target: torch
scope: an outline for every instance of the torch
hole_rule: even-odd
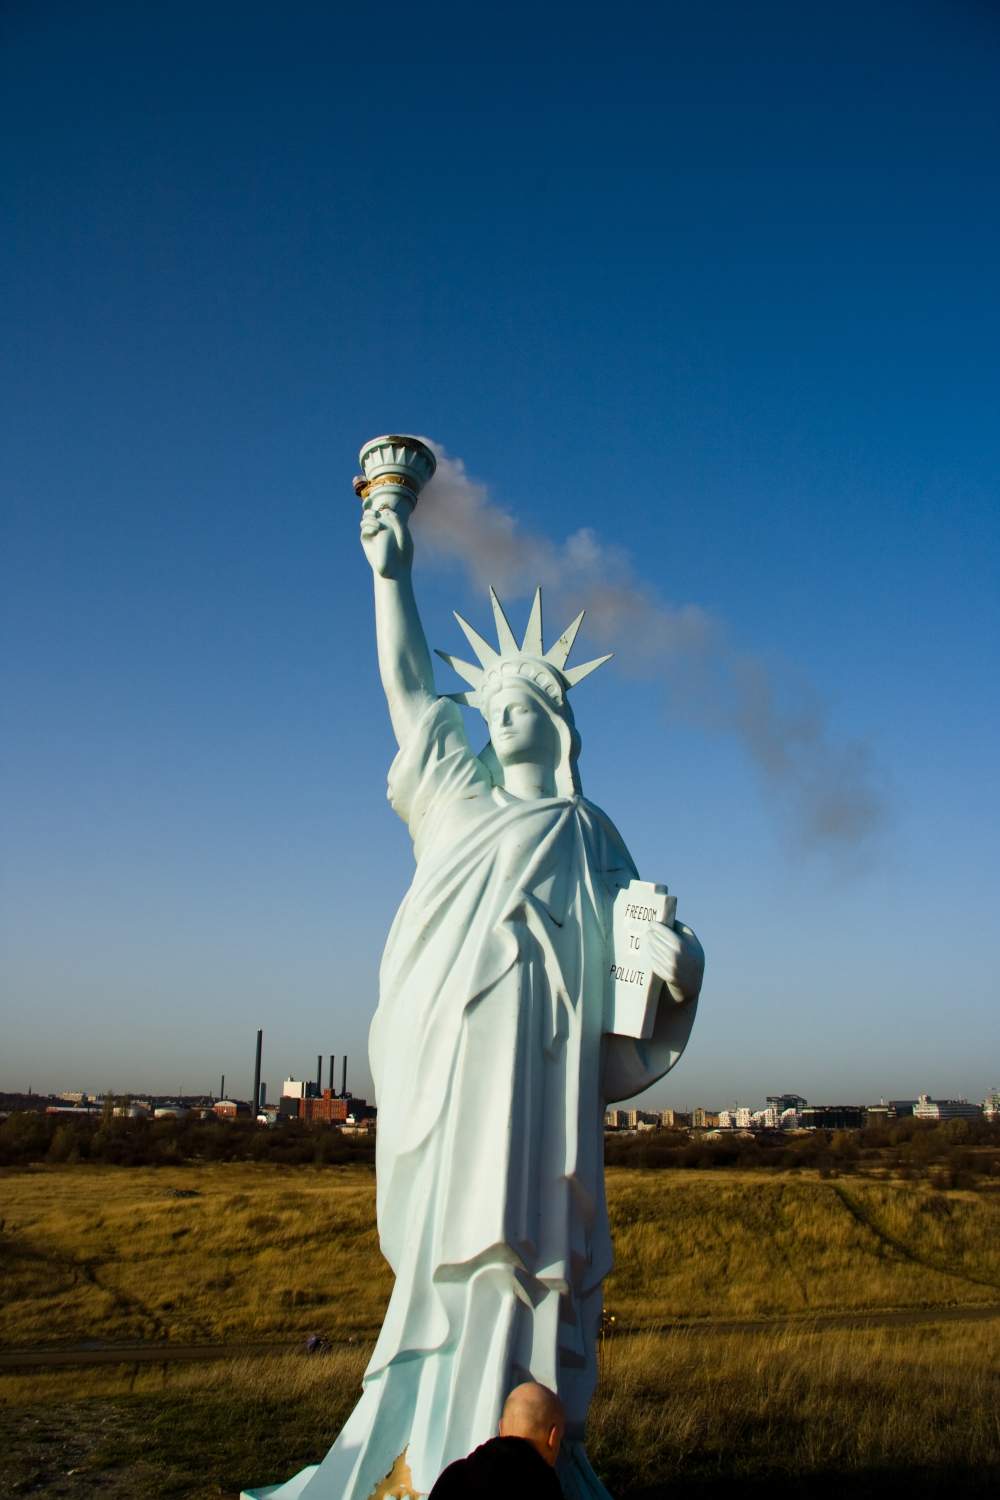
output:
[[[365,444],[360,453],[361,474],[354,479],[354,491],[362,500],[365,510],[377,512],[387,508],[394,510],[405,520],[415,506],[420,491],[436,470],[436,459],[430,448],[418,438],[407,435],[388,435],[375,438]]]

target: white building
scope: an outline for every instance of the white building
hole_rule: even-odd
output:
[[[981,1105],[971,1104],[966,1100],[934,1100],[926,1094],[920,1096],[913,1109],[913,1116],[918,1119],[931,1120],[946,1120],[956,1118],[976,1118],[981,1116],[983,1112]]]

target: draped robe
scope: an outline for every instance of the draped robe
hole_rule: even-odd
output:
[[[394,1291],[364,1382],[363,1395],[333,1448],[302,1491],[307,1500],[366,1500],[405,1449],[413,1492],[425,1494],[443,1468],[495,1434],[506,1394],[522,1380],[534,1379],[559,1392],[567,1410],[567,1441],[582,1440],[596,1377],[596,1338],[602,1310],[602,1281],[613,1264],[603,1176],[603,1116],[607,1101],[636,1094],[674,1065],[689,1036],[697,1001],[675,1004],[664,991],[650,1041],[602,1033],[614,894],[637,873],[623,841],[607,816],[580,795],[521,801],[499,787],[470,747],[457,705],[441,698],[430,705],[391,765],[388,796],[412,834],[418,870],[389,933],[380,972],[380,1003],[371,1027],[369,1053],[378,1106],[377,1207],[381,1249],[395,1273]]]

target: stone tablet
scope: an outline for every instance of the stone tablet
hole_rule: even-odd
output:
[[[663,980],[652,972],[646,957],[645,933],[651,922],[673,928],[677,897],[670,896],[666,886],[632,878],[628,887],[620,889],[614,903],[612,957],[608,972],[605,1008],[605,1032],[642,1039],[652,1038]]]

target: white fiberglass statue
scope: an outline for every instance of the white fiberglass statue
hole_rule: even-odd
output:
[[[705,960],[689,928],[664,922],[663,888],[641,883],[623,840],[607,816],[582,796],[577,766],[580,744],[567,692],[601,662],[566,667],[579,619],[544,653],[539,593],[519,647],[491,590],[499,651],[459,619],[481,665],[451,661],[473,691],[439,697],[411,583],[413,546],[407,522],[418,485],[411,480],[368,488],[360,538],[373,571],[379,663],[399,751],[389,772],[389,799],[410,829],[418,868],[388,937],[380,973],[380,1002],[370,1033],[370,1060],[378,1104],[377,1205],[381,1247],[397,1278],[384,1324],[365,1376],[363,1395],[325,1461],[278,1488],[252,1493],[310,1500],[369,1500],[375,1490],[398,1497],[428,1494],[442,1469],[494,1435],[506,1397],[515,1385],[533,1379],[558,1392],[566,1408],[566,1434],[557,1472],[570,1500],[605,1494],[582,1452],[586,1420],[597,1378],[596,1349],[604,1279],[613,1264],[603,1176],[603,1116],[608,1102],[637,1094],[675,1065],[692,1028]],[[480,708],[491,738],[478,756],[470,746],[456,699]],[[642,988],[636,1024],[621,1024],[623,984]]]

